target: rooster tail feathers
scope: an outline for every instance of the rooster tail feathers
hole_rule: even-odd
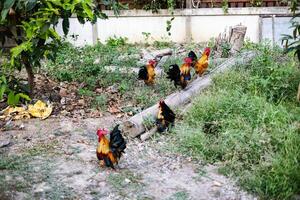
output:
[[[177,64],[171,65],[170,64],[169,71],[167,73],[168,76],[166,77],[172,81],[174,81],[174,85],[176,86],[180,84],[180,78],[181,74],[180,76],[181,73],[178,65]]]
[[[166,130],[170,125],[173,126],[174,124],[176,115],[175,114],[168,106],[163,100],[159,105],[159,109],[161,113],[162,118],[158,117],[156,121],[157,128],[159,132],[162,132]]]
[[[142,66],[139,70],[138,74],[138,78],[141,80],[147,80],[148,76],[148,74],[146,66]]]
[[[111,130],[110,137],[110,147],[112,152],[115,157],[119,159],[126,148],[126,142],[122,135],[120,130],[119,129],[119,125],[116,125],[112,131]]]
[[[192,61],[197,61],[197,56],[194,51],[190,51],[188,54],[188,57],[192,59]]]

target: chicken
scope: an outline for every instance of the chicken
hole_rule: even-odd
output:
[[[96,154],[99,161],[100,159],[100,164],[115,169],[113,164],[118,164],[118,162],[124,151],[126,147],[126,142],[122,135],[121,136],[121,132],[118,127],[120,125],[117,125],[109,134],[109,131],[104,129],[100,129],[97,131],[98,139],[98,146],[96,152]]]
[[[210,53],[210,48],[206,47],[201,57],[196,63],[194,67],[195,69],[196,74],[199,74],[197,75],[202,76],[205,71],[207,70],[208,66],[208,60]]]
[[[145,66],[141,67],[138,74],[138,78],[141,80],[145,80],[143,81],[148,85],[152,85],[154,84],[155,76],[155,69],[156,61],[154,60],[149,60],[148,64]]]
[[[190,51],[188,54],[188,57],[192,59],[192,65],[190,66],[194,67],[197,61],[197,56],[194,51]]]
[[[164,101],[160,101],[159,104],[159,109],[156,121],[157,128],[158,132],[163,132],[171,126],[175,125],[174,124],[176,115],[174,113],[167,105]]]
[[[180,68],[179,67],[177,64],[171,65],[168,72],[167,73],[167,78],[174,82],[175,87],[177,87],[177,85],[180,85],[182,88],[183,89],[187,86],[188,82],[191,78],[190,70],[191,70],[192,59],[188,57],[184,59],[185,64],[184,62]]]

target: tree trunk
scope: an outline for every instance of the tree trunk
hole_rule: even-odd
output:
[[[34,82],[34,75],[32,67],[28,60],[26,56],[22,55],[22,59],[23,63],[24,63],[28,78],[29,94],[32,95],[34,88],[35,83]]]
[[[231,55],[233,55],[240,51],[244,43],[244,40],[247,29],[247,27],[242,25],[236,25],[238,26],[231,27],[229,31],[229,42],[231,46],[231,50],[230,51]]]
[[[238,63],[246,63],[250,61],[256,54],[255,52],[244,52],[241,57],[236,57],[230,58],[220,65],[215,69],[209,75],[202,77],[198,78],[192,82],[183,90],[174,93],[165,98],[166,104],[172,109],[182,106],[190,102],[191,98],[198,94],[198,93],[212,84],[212,78],[215,74],[224,72],[224,71]],[[145,128],[143,125],[143,120],[149,117],[155,118],[157,114],[158,110],[158,104],[155,105],[135,115],[126,121],[122,125],[122,129],[125,134],[132,138],[138,136],[144,132]],[[147,135],[144,139],[148,137]]]

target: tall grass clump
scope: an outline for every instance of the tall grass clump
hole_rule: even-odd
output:
[[[253,46],[259,53],[251,63],[243,66],[236,66],[234,70],[217,76],[214,80],[214,85],[197,99],[189,111],[185,114],[183,122],[174,130],[180,139],[180,149],[185,153],[204,160],[209,163],[221,163],[220,171],[225,174],[236,176],[243,187],[265,199],[292,199],[295,195],[300,194],[300,107],[296,99],[297,88],[300,80],[300,74],[297,64],[291,57],[282,55],[280,49],[274,49],[267,45]]]

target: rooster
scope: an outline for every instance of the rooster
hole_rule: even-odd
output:
[[[192,67],[194,67],[197,61],[197,56],[194,51],[190,51],[188,54],[188,57],[192,59]]]
[[[186,87],[188,82],[191,78],[190,69],[191,71],[192,59],[188,57],[184,59],[184,65],[183,63],[179,69],[179,66],[177,64],[171,65],[168,72],[166,73],[168,74],[167,78],[174,82],[175,87],[177,87],[177,85],[180,85],[182,88],[183,89]]]
[[[197,75],[202,76],[205,71],[207,70],[208,66],[208,60],[210,53],[210,48],[206,47],[200,59],[196,62],[194,67],[195,69],[196,74],[199,74]]]
[[[159,109],[156,121],[157,128],[158,132],[163,132],[167,129],[168,129],[170,125],[173,126],[175,121],[175,117],[176,115],[174,113],[167,105],[164,101],[160,101],[159,104]]]
[[[145,66],[141,67],[138,73],[138,77],[140,80],[144,80],[144,82],[148,85],[152,85],[154,84],[155,76],[155,69],[156,61],[154,60],[149,60],[148,64]]]
[[[109,134],[109,131],[104,129],[100,129],[97,131],[98,139],[98,146],[96,152],[98,160],[100,160],[100,165],[110,167],[114,169],[114,164],[118,164],[118,162],[124,151],[126,147],[126,142],[122,135],[121,136],[121,132],[118,127],[120,125],[117,125]]]

